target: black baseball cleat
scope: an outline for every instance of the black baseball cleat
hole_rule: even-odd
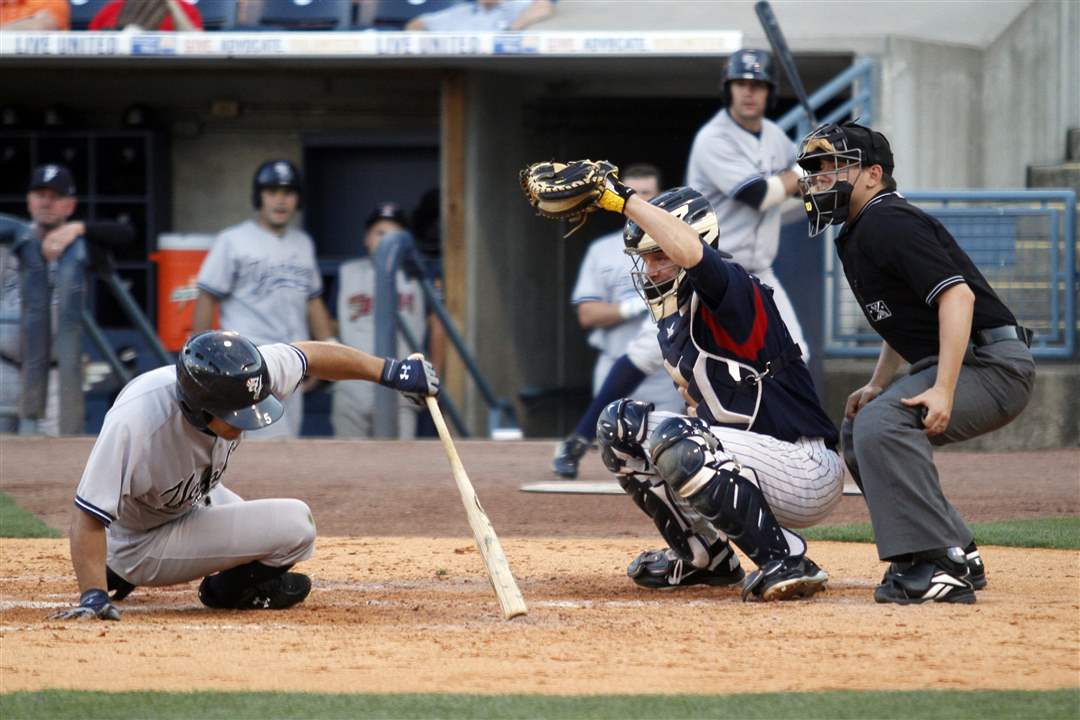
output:
[[[578,466],[581,459],[588,450],[590,443],[585,437],[573,433],[557,445],[551,468],[557,476],[569,479],[576,479],[578,472]]]
[[[770,562],[750,574],[743,586],[741,595],[744,602],[752,595],[764,601],[786,600],[809,597],[824,589],[830,576],[806,556],[796,556]]]
[[[627,575],[637,584],[648,589],[669,589],[694,585],[726,586],[739,583],[744,577],[744,572],[739,563],[739,559],[725,542],[723,549],[713,558],[708,568],[701,569],[684,560],[670,548],[643,552],[631,562],[627,569]]]
[[[973,541],[965,550],[966,563],[969,571],[969,579],[975,591],[984,589],[987,585],[987,580],[985,566],[978,549]]]
[[[287,572],[278,576],[261,582],[243,590],[235,597],[226,600],[216,597],[210,584],[210,577],[204,578],[199,589],[199,597],[202,603],[208,607],[218,609],[286,609],[302,602],[308,595],[311,589],[311,581],[308,576],[300,573]]]
[[[137,587],[124,579],[109,567],[107,565],[106,570],[107,591],[113,592],[109,599],[114,602],[123,600]]]
[[[880,585],[875,589],[874,596],[876,602],[906,605],[934,602],[969,604],[976,602],[975,589],[971,580],[969,567],[966,561],[966,553],[959,548],[951,548],[948,552],[956,557],[939,553],[932,555],[917,553],[911,562],[895,562],[891,563]]]

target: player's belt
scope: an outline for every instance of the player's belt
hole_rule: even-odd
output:
[[[1020,340],[1030,347],[1032,338],[1034,334],[1031,330],[1022,326],[1010,325],[980,330],[972,333],[972,341],[975,346],[983,346],[1007,340]]]
[[[756,376],[751,376],[740,380],[737,384],[740,386],[754,386],[766,378],[777,374],[786,367],[799,359],[802,355],[801,345],[796,344],[792,344],[785,349],[780,355],[766,362],[764,370]]]

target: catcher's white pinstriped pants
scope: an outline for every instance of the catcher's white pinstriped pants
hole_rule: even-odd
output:
[[[715,426],[710,430],[719,440],[724,450],[743,466],[750,467],[756,472],[759,486],[778,521],[787,528],[804,528],[820,523],[837,505],[842,495],[843,481],[843,464],[837,452],[830,450],[821,438],[802,438],[792,443],[754,432]],[[672,413],[654,412],[649,415],[649,432],[666,417],[671,417]],[[692,522],[699,519],[687,503],[680,503],[680,508]],[[647,440],[644,446],[648,454],[649,444]]]

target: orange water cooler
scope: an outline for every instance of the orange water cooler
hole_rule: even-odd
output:
[[[158,333],[165,348],[172,353],[178,351],[191,333],[193,313],[198,292],[196,284],[197,274],[215,236],[206,234],[161,234],[158,239],[158,252],[151,254],[150,259],[157,264],[157,316]],[[215,314],[214,327],[220,323]]]

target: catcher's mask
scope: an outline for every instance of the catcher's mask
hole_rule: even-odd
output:
[[[659,245],[635,221],[629,220],[624,227],[624,252],[633,258],[633,269],[631,275],[636,289],[648,306],[653,320],[657,321],[677,311],[679,304],[679,290],[685,275],[685,270],[666,258]],[[663,209],[692,227],[704,244],[716,248],[718,240],[717,218],[707,200],[699,192],[688,187],[678,187],[664,192],[652,199],[650,203]]]
[[[206,430],[209,423],[216,417],[241,430],[255,430],[271,424],[281,418],[284,413],[284,405],[271,393],[269,372],[264,359],[255,345],[233,331],[208,331],[191,337],[180,351],[176,362],[177,396],[184,418],[200,430]]]
[[[811,237],[818,235],[831,225],[844,223],[848,218],[848,210],[854,181],[863,167],[879,164],[886,174],[891,174],[893,167],[892,155],[887,141],[882,134],[850,121],[842,125],[827,123],[818,127],[801,141],[797,161],[807,174],[798,181],[809,221],[809,233]],[[849,171],[855,171],[854,178]]]

